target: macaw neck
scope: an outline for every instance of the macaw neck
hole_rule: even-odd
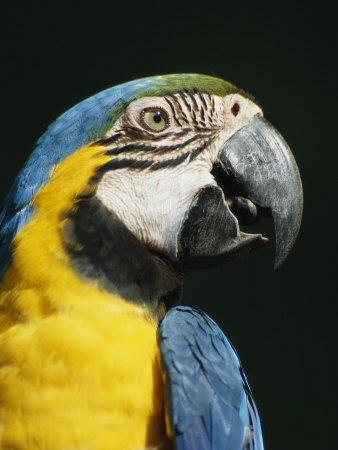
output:
[[[24,434],[11,432],[17,430],[18,416],[28,442],[36,442],[39,448],[45,447],[52,433],[54,439],[49,448],[74,447],[110,448],[112,441],[119,448],[169,448],[164,445],[167,440],[164,427],[163,385],[158,363],[157,326],[164,309],[157,299],[122,298],[127,289],[128,273],[123,257],[142,268],[146,257],[153,271],[149,277],[171,270],[170,265],[141,246],[136,254],[127,242],[134,242],[122,225],[96,202],[89,181],[107,157],[92,147],[81,149],[58,166],[48,181],[36,194],[32,202],[33,214],[13,239],[11,246],[12,259],[0,283],[0,353],[5,372],[2,389],[11,400],[5,412],[6,422],[0,432],[0,448],[5,431],[8,443]],[[150,291],[152,279],[140,276],[144,272],[136,272],[137,278],[129,281],[139,288],[143,284]],[[117,278],[110,280],[109,263],[115,263]],[[26,447],[14,441],[13,447]],[[42,426],[36,428],[37,417]],[[123,251],[118,252],[122,244]]]
[[[181,284],[180,274],[171,264],[148,251],[126,228],[119,220],[96,200],[93,194],[95,187],[89,183],[96,171],[108,158],[99,147],[86,146],[71,155],[55,167],[48,182],[39,189],[32,202],[34,212],[29,220],[13,239],[12,246],[12,260],[0,284],[0,291],[12,290],[17,285],[28,290],[35,289],[48,299],[53,291],[53,300],[60,304],[51,304],[47,308],[69,307],[88,297],[117,304],[121,302],[138,304],[156,312],[160,302],[176,296]]]
[[[145,304],[155,311],[160,301],[170,306],[177,299],[182,283],[181,271],[167,258],[146,248],[113,212],[109,209],[93,194],[77,202],[77,208],[67,218],[62,232],[64,245],[73,266],[78,273],[87,279],[98,282],[103,289],[116,294],[129,301],[140,304]]]
[[[9,442],[12,448],[27,448],[30,442],[36,442],[38,448],[109,448],[112,442],[119,448],[169,448],[161,444],[167,441],[164,426],[163,385],[158,362],[157,331],[158,319],[147,306],[124,300],[120,296],[102,288],[99,281],[80,274],[72,265],[71,257],[64,246],[63,231],[68,219],[54,220],[54,215],[36,207],[35,214],[14,239],[12,260],[0,284],[0,353],[3,368],[1,390],[10,401],[2,400],[1,407],[5,421],[0,433],[0,445]],[[21,433],[16,433],[19,415]],[[22,444],[23,435],[26,445]]]

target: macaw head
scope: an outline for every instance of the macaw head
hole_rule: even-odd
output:
[[[57,119],[40,139],[33,153],[14,184],[0,218],[2,222],[0,256],[3,273],[15,252],[15,236],[40,210],[58,208],[60,243],[80,277],[100,279],[104,286],[110,286],[122,296],[133,301],[145,301],[147,297],[164,298],[177,290],[182,272],[187,269],[217,264],[260,247],[268,240],[261,235],[242,232],[242,226],[255,223],[263,216],[273,217],[276,238],[275,267],[280,266],[292,248],[299,229],[302,212],[302,188],[297,166],[288,146],[280,134],[263,116],[262,110],[249,95],[229,83],[214,77],[192,74],[152,76],[108,89],[80,103]],[[49,191],[48,203],[36,200],[47,195],[45,187],[52,183],[55,189]],[[57,174],[67,163],[68,167],[56,185]]]

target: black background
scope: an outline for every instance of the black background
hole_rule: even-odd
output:
[[[194,72],[216,75],[230,81],[253,94],[265,111],[265,115],[285,137],[293,151],[303,179],[305,201],[303,222],[299,237],[290,256],[279,271],[273,272],[273,244],[249,257],[217,269],[188,274],[183,301],[202,308],[218,322],[238,350],[259,407],[267,449],[337,449],[337,316],[336,311],[337,247],[336,242],[337,206],[337,73],[336,68],[337,46],[333,11],[322,1],[319,8],[273,1],[194,4],[157,2],[138,5],[91,2],[88,6],[74,2],[62,9],[56,4],[42,3],[35,7],[28,3],[23,7],[2,5],[1,22],[2,112],[0,201],[4,198],[16,174],[28,156],[36,140],[57,116],[81,100],[103,89],[138,77],[167,73]],[[264,223],[257,228],[271,235],[272,225]]]

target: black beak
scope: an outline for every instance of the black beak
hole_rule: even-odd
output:
[[[220,150],[218,156],[219,163],[225,172],[231,174],[239,184],[245,193],[245,197],[259,207],[270,209],[274,221],[276,246],[275,255],[275,268],[279,267],[288,255],[296,239],[301,222],[303,201],[301,180],[295,160],[286,142],[277,130],[264,118],[258,115],[253,118],[231,137]]]
[[[241,231],[239,226],[253,223],[261,215],[272,216],[275,224],[276,247],[275,256],[275,268],[279,267],[288,255],[298,234],[302,213],[302,187],[297,165],[288,146],[280,134],[266,119],[257,115],[251,119],[220,148],[213,173],[217,185],[207,185],[196,194],[182,221],[176,238],[177,258],[185,268],[189,268],[211,266],[245,254],[265,244],[268,240],[259,234],[249,234]]]

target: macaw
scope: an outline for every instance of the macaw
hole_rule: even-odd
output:
[[[279,133],[263,116],[262,110],[246,92],[219,78],[196,74],[174,74],[140,79],[110,88],[81,102],[59,117],[42,136],[9,193],[0,216],[0,449],[228,449],[233,450],[264,449],[259,416],[239,359],[233,347],[215,322],[204,313],[192,307],[176,306],[181,292],[184,273],[190,269],[213,266],[255,250],[268,242],[264,236],[241,231],[242,226],[257,222],[264,215],[274,219],[276,239],[275,266],[279,266],[287,256],[297,236],[302,214],[302,191],[299,173],[290,149]]]

